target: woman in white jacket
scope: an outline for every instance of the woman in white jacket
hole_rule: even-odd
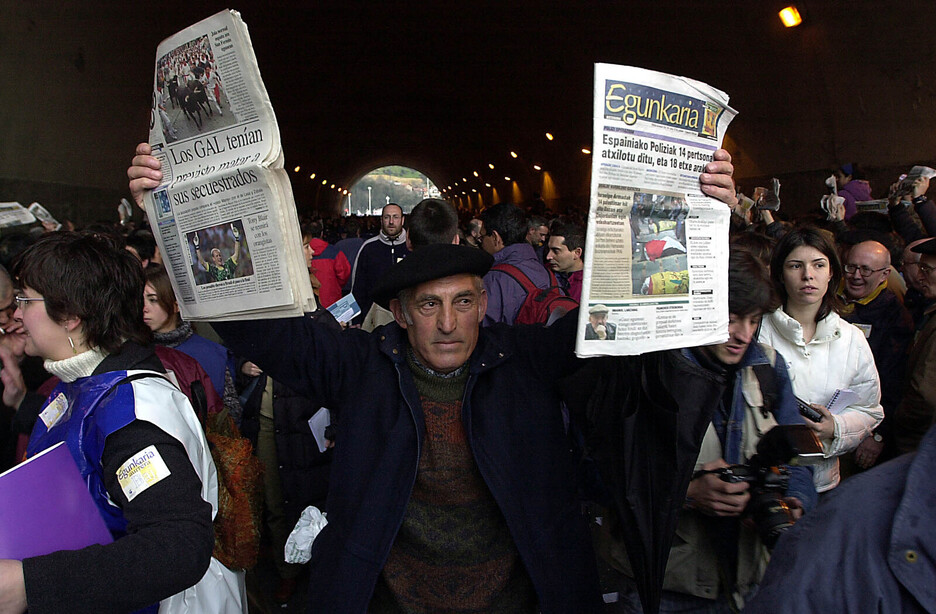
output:
[[[771,257],[771,276],[783,300],[781,308],[763,318],[758,340],[775,348],[788,362],[794,395],[812,405],[822,416],[819,422],[803,419],[816,433],[823,445],[826,459],[814,468],[815,487],[819,493],[833,489],[840,481],[838,456],[852,451],[883,419],[878,374],[870,348],[861,330],[841,319],[836,311],[838,304],[835,289],[842,278],[842,268],[833,244],[816,228],[805,227],[792,230],[778,242]],[[858,398],[833,415],[826,407],[837,390],[854,391]]]

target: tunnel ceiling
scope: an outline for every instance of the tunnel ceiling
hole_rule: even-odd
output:
[[[652,2],[307,2],[299,5],[246,1],[236,4],[249,27],[259,65],[279,120],[287,168],[302,167],[293,179],[298,202],[314,198],[307,170],[342,185],[376,166],[399,163],[421,170],[445,187],[476,170],[495,180],[525,172],[536,162],[549,171],[563,196],[587,197],[589,161],[580,148],[590,147],[593,62],[636,65],[699,79],[728,92],[739,114],[728,134],[740,177],[818,169],[849,159],[885,166],[934,156],[930,136],[936,128],[932,76],[936,56],[926,19],[929,2],[798,2],[806,23],[790,31],[781,27],[776,12],[787,3],[656,0]],[[121,2],[88,3],[39,1],[0,4],[0,73],[5,83],[0,114],[5,143],[0,153],[0,177],[104,187],[122,183],[129,150],[145,136],[155,47],[162,38],[226,6],[215,2],[162,2],[155,13]]]

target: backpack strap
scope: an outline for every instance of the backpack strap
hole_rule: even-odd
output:
[[[504,272],[516,281],[525,289],[527,293],[536,292],[547,290],[553,287],[559,287],[557,278],[551,269],[544,266],[543,269],[549,275],[549,285],[545,288],[540,288],[520,269],[514,265],[503,263],[493,265],[491,270]]]
[[[763,397],[765,409],[771,413],[775,410],[779,393],[774,367],[776,362],[776,351],[771,347],[761,344],[760,347],[768,357],[768,364],[763,364],[753,365],[752,369],[757,380]]]
[[[492,270],[504,272],[522,286],[528,294],[532,292],[536,292],[540,290],[527,275],[514,265],[503,263],[493,265]]]

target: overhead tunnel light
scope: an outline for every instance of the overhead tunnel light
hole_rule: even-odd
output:
[[[786,7],[779,12],[779,16],[784,26],[788,28],[795,27],[802,23],[802,19],[798,9],[792,5],[787,7]]]

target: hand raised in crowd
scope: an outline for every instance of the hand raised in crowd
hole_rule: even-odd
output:
[[[739,516],[744,510],[750,498],[749,484],[745,482],[732,483],[723,481],[717,474],[707,473],[701,475],[690,482],[686,497],[691,500],[693,508],[708,515],[728,517]],[[701,469],[707,471],[728,467],[728,463],[722,459],[703,464]]]
[[[241,372],[245,375],[252,377],[258,376],[262,374],[263,372],[257,365],[249,361],[245,361],[241,367]]]
[[[913,188],[911,194],[911,198],[917,198],[927,193],[929,187],[930,179],[925,177],[921,176],[914,181]]]
[[[158,159],[151,155],[152,149],[148,143],[143,142],[137,145],[133,159],[127,173],[130,180],[129,186],[133,198],[139,207],[143,210],[143,195],[145,191],[158,187],[162,180],[161,165]]]
[[[3,385],[2,401],[6,406],[14,409],[18,409],[24,398],[27,390],[17,357],[7,344],[0,343],[0,362],[2,362],[2,370],[0,370],[0,379]]]
[[[816,433],[820,440],[830,440],[834,438],[834,433],[835,427],[834,418],[825,406],[811,402],[810,406],[823,415],[818,423],[808,419],[804,420],[807,426]]]
[[[888,195],[887,199],[889,207],[894,207],[898,205],[902,199],[903,195],[899,189],[900,183],[902,182],[898,181],[893,183],[889,186]]]
[[[701,188],[704,193],[717,199],[733,207],[738,204],[734,182],[732,177],[734,168],[731,162],[731,155],[725,149],[717,149],[713,155],[713,161],[708,163],[705,167],[705,172],[700,175]]]
[[[858,446],[855,451],[855,459],[857,464],[863,469],[867,469],[872,467],[883,450],[884,445],[883,441],[879,442],[875,440],[873,436],[868,436]]]

